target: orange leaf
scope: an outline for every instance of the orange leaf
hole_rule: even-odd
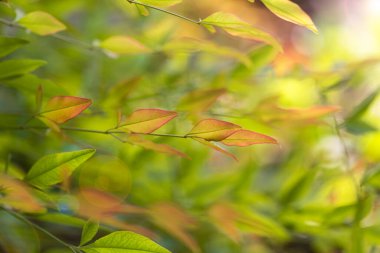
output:
[[[232,158],[236,161],[238,161],[238,159],[231,153],[210,142],[205,140],[201,138],[191,138],[211,148],[228,156]]]
[[[45,211],[45,209],[39,202],[31,193],[29,187],[21,181],[1,174],[0,179],[0,191],[1,193],[0,204],[4,204],[21,211],[29,213],[40,213]]]
[[[247,130],[239,130],[234,133],[227,138],[223,140],[222,141],[223,144],[230,146],[238,146],[243,147],[252,145],[257,144],[278,144],[278,142],[273,138],[269,136]]]
[[[213,119],[206,119],[201,121],[196,125],[193,128],[187,135],[188,137],[192,137],[201,138],[208,141],[219,141],[223,140],[232,134],[241,129],[241,127],[235,124],[229,122]]]
[[[127,118],[125,122],[121,124],[119,128],[128,132],[131,132],[147,134],[153,132],[164,125],[177,116],[177,113],[173,111],[167,111],[159,109],[139,109],[134,112]]]
[[[180,207],[170,203],[160,203],[151,207],[150,214],[154,222],[163,229],[173,236],[177,238],[181,241],[193,252],[200,252],[199,246],[189,233],[188,230],[195,228],[196,221],[181,208]]]
[[[44,108],[43,112],[40,113],[39,118],[43,117],[57,124],[61,124],[77,116],[78,115],[92,104],[92,101],[89,99],[77,97],[69,96],[55,96],[49,100]]]
[[[133,143],[146,149],[152,150],[163,153],[173,155],[179,156],[185,158],[190,159],[190,157],[180,151],[175,149],[168,145],[164,144],[155,143],[151,141],[147,140],[136,134],[135,134],[128,136],[128,141]]]

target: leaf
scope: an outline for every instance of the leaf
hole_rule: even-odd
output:
[[[198,89],[200,90],[195,90],[182,97],[177,107],[180,110],[182,110],[194,112],[202,112],[206,110],[215,103],[215,102],[218,98],[226,93],[226,89]]]
[[[238,161],[238,158],[237,160],[236,156],[229,152],[212,143],[201,138],[191,138],[213,149],[226,155],[230,157],[236,161]]]
[[[36,91],[36,113],[39,113],[41,109],[43,96],[43,90],[42,85],[39,85]]]
[[[196,124],[186,136],[191,137],[201,138],[208,141],[220,141],[225,139],[232,134],[241,129],[241,127],[235,124],[229,122],[213,119],[205,119]]]
[[[50,99],[45,106],[42,112],[38,115],[41,120],[41,116],[42,117],[47,119],[57,124],[61,124],[75,117],[90,106],[93,102],[89,99],[84,98],[69,96],[57,96]]]
[[[140,15],[144,16],[148,16],[150,13],[149,11],[146,7],[136,4],[135,5],[137,9],[140,14]]]
[[[182,0],[139,0],[135,2],[143,3],[149,5],[151,5],[157,7],[169,7],[171,6],[182,2]]]
[[[278,142],[273,138],[269,136],[258,133],[248,130],[240,130],[235,132],[222,141],[223,144],[230,146],[235,146],[244,147],[257,144],[278,144]]]
[[[145,134],[151,133],[158,129],[164,125],[177,116],[177,113],[173,111],[167,111],[159,109],[139,109],[134,112],[120,125],[119,129],[124,130],[128,132],[140,133]]]
[[[175,40],[170,41],[163,46],[162,50],[169,54],[178,53],[183,53],[204,52],[210,54],[227,57],[238,60],[243,64],[245,68],[253,66],[251,60],[247,57],[245,53],[239,51],[233,48],[223,46],[212,43],[208,41],[204,40],[189,38],[183,38]]]
[[[114,232],[104,237],[103,237],[91,244],[80,248],[87,253],[120,253],[124,252],[145,253],[169,253],[171,252],[151,240],[141,235],[132,232],[122,231],[117,231],[119,232]]]
[[[233,36],[261,41],[270,45],[271,45],[278,50],[282,52],[282,47],[272,36],[265,32],[251,26],[250,24],[243,21],[237,17],[229,13],[217,12],[200,21],[202,22],[200,23],[207,28],[210,32],[215,32],[215,26],[221,28],[228,33]]]
[[[285,20],[307,28],[317,34],[318,34],[318,30],[311,19],[297,4],[292,2],[288,0],[261,0],[268,9],[277,16]]]
[[[81,246],[87,243],[92,240],[97,233],[99,228],[99,222],[91,220],[88,220],[84,226],[82,231],[80,245]]]
[[[30,213],[40,213],[45,211],[45,209],[37,199],[32,195],[31,190],[28,186],[21,181],[4,175],[0,175],[0,204],[4,204],[9,206],[20,211]]]
[[[27,40],[22,39],[14,37],[0,37],[0,57],[3,57],[15,51],[19,48],[29,43]]]
[[[141,136],[136,134],[131,134],[133,135],[128,136],[128,141],[134,144],[142,147],[146,149],[152,150],[166,154],[179,156],[185,158],[190,159],[190,157],[182,152],[168,145],[164,144],[155,143],[151,141],[145,139]]]
[[[50,14],[45,12],[40,11],[36,11],[27,14],[19,20],[18,19],[18,23],[22,26],[39,35],[48,35],[53,34],[66,29],[65,25]]]
[[[350,123],[359,119],[360,119],[369,108],[375,100],[376,99],[378,94],[379,94],[379,90],[376,90],[370,94],[361,102],[360,102],[346,118],[345,122],[350,122]]]
[[[173,236],[177,238],[182,242],[193,252],[200,252],[199,246],[192,236],[190,235],[189,230],[196,228],[196,220],[187,213],[180,207],[171,203],[160,203],[154,205],[150,207],[150,215],[154,223]]]
[[[86,149],[84,150],[52,154],[43,157],[34,164],[25,177],[25,181],[37,187],[42,188],[62,182],[64,176],[68,176],[78,167],[92,156],[94,155],[95,151],[94,149]]]
[[[126,36],[114,36],[105,40],[100,43],[100,47],[104,49],[108,50],[114,53],[122,55],[147,53],[151,51],[150,49],[136,40],[130,37]]]
[[[20,76],[29,73],[46,64],[46,62],[45,61],[29,59],[11,59],[13,60],[9,60],[1,62],[0,63],[0,80],[3,79],[7,79]]]

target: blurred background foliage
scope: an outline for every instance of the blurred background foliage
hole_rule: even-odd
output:
[[[211,117],[235,123],[249,129],[275,137],[281,145],[256,145],[251,147],[227,149],[239,157],[237,162],[192,140],[160,137],[146,137],[154,142],[168,144],[189,155],[189,159],[168,155],[121,142],[107,135],[67,132],[63,138],[50,131],[0,131],[0,169],[7,168],[9,174],[21,178],[39,158],[47,154],[90,147],[97,149],[97,154],[47,197],[52,204],[48,212],[30,217],[60,238],[75,243],[79,241],[82,226],[87,219],[95,217],[102,222],[101,235],[116,230],[131,230],[149,236],[173,252],[244,252],[266,253],[279,252],[299,253],[380,252],[380,222],[379,218],[380,158],[380,100],[378,96],[380,73],[380,3],[376,0],[350,1],[296,1],[313,19],[319,30],[319,35],[280,19],[272,14],[258,1],[253,4],[243,0],[207,1],[186,1],[169,9],[196,20],[217,11],[229,12],[273,35],[283,45],[284,53],[278,53],[272,47],[256,42],[233,37],[222,31],[210,35],[203,27],[151,9],[149,16],[141,16],[134,6],[123,0],[101,1],[85,1],[12,0],[10,6],[0,3],[1,19],[13,20],[28,12],[40,10],[50,13],[67,25],[68,29],[57,36],[38,36],[12,26],[0,24],[1,36],[22,38],[26,44],[4,59],[41,59],[47,63],[32,73],[0,78],[0,126],[18,126],[24,123],[35,111],[35,94],[39,85],[43,86],[45,102],[52,96],[65,95],[78,96],[93,99],[93,105],[79,117],[67,123],[68,126],[102,130],[115,127],[118,110],[127,115],[139,108],[160,108],[179,112],[179,117],[161,129],[160,133],[186,134],[197,120]],[[3,252],[67,252],[53,242],[4,212],[0,212],[0,242]],[[98,46],[103,40],[116,35],[130,36],[151,50],[116,52],[101,50]],[[121,210],[115,208],[120,200],[126,203]],[[0,68],[0,76],[6,76],[6,70]],[[41,124],[34,120],[31,125]]]

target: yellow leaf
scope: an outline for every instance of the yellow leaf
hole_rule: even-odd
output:
[[[312,20],[297,4],[292,2],[288,0],[261,0],[268,9],[277,16],[285,20],[307,28],[317,34],[318,34],[318,30],[314,24]]]
[[[39,35],[48,35],[53,34],[66,29],[65,25],[50,14],[45,12],[40,11],[36,11],[27,14],[19,20],[18,21],[19,24],[24,27],[30,30],[30,31]]]

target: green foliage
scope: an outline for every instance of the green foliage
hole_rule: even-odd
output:
[[[379,113],[378,81],[380,77],[378,51],[380,23],[368,13],[368,24],[362,21],[359,30],[352,31],[337,22],[333,7],[318,3],[313,13],[304,2],[300,5],[288,0],[235,1],[127,0],[97,1],[48,1],[2,0],[0,8],[0,251],[16,253],[50,253],[73,252],[99,253],[148,252],[156,253],[215,252],[296,253],[377,252],[379,243],[378,194],[380,186]],[[357,35],[366,26],[373,34]],[[360,47],[362,37],[371,42]]]

